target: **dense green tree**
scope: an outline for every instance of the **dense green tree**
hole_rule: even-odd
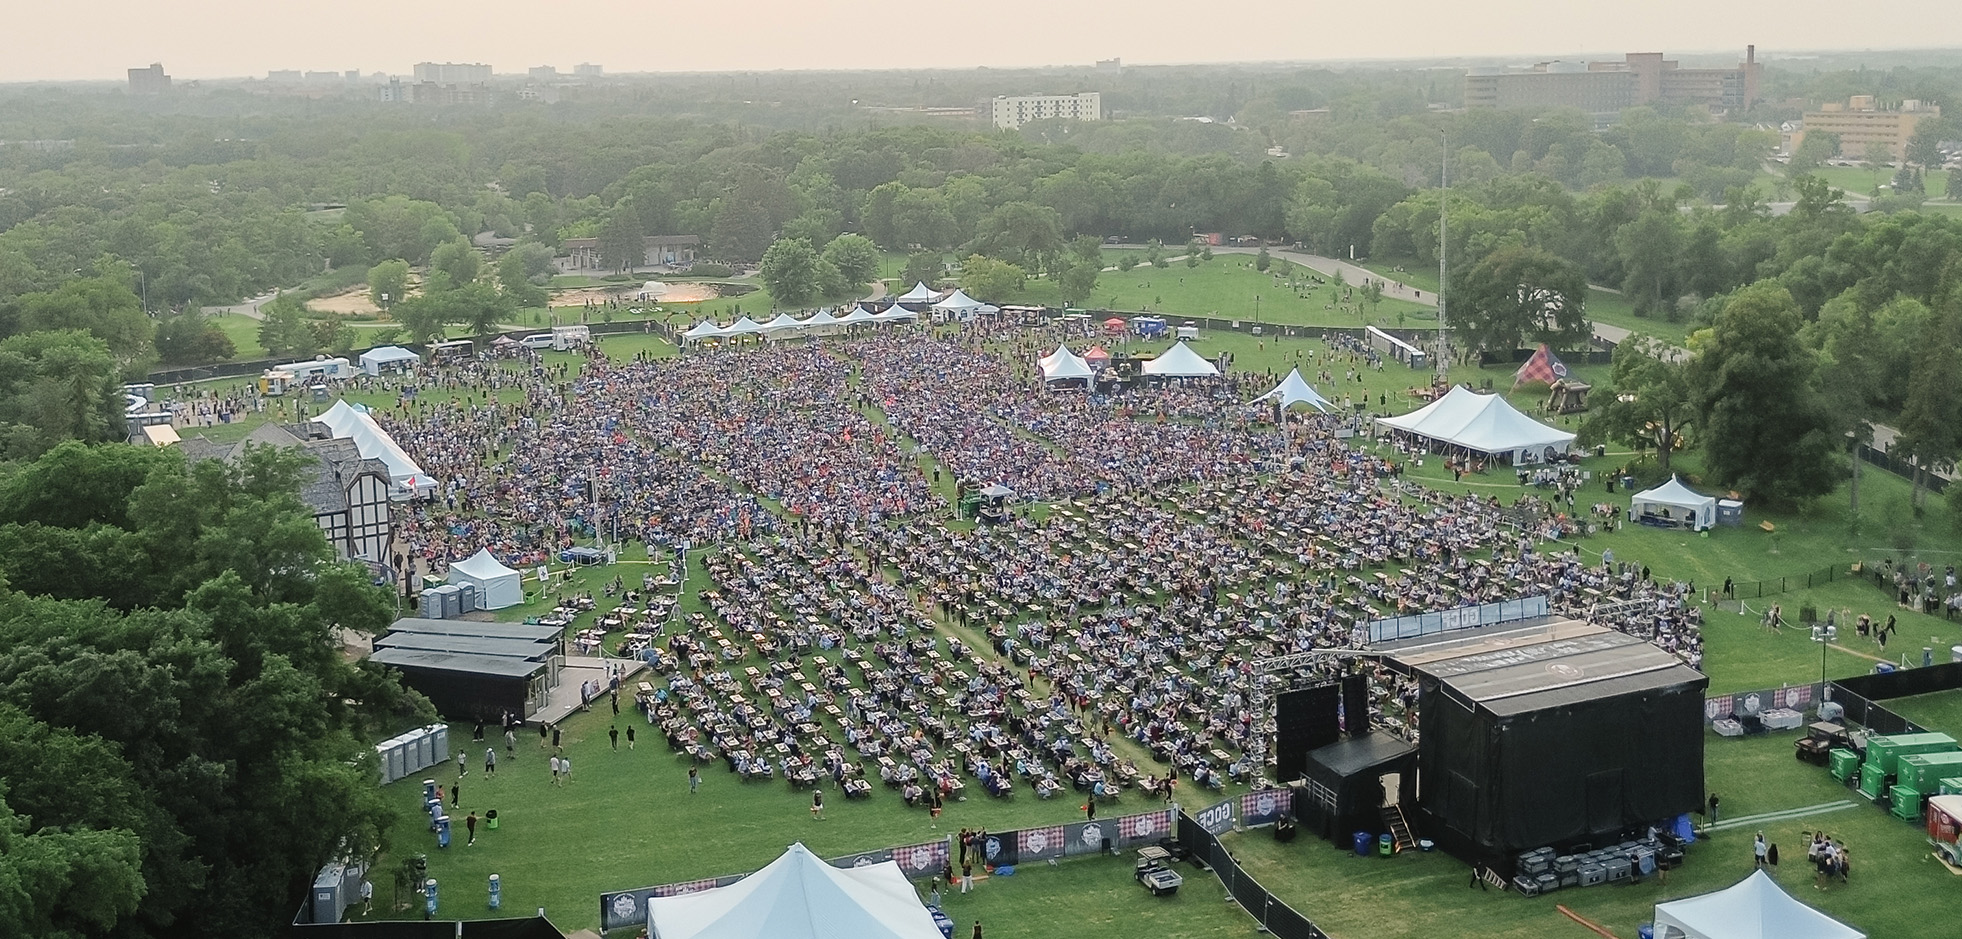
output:
[[[1082,235],[1072,240],[1063,268],[1057,276],[1059,296],[1066,306],[1080,304],[1093,295],[1104,264],[1100,241],[1092,235]]]
[[[1266,245],[1262,244],[1259,248],[1255,258],[1254,265],[1256,270],[1263,272],[1267,271],[1271,265],[1271,256]]]
[[[724,199],[708,238],[710,247],[717,257],[734,262],[756,262],[771,245],[776,229],[771,223],[768,210],[761,205]]]
[[[902,286],[908,289],[914,284],[923,282],[932,285],[943,276],[944,257],[939,251],[921,250],[910,254],[900,278]]]
[[[260,306],[259,311],[262,317],[258,332],[259,343],[274,357],[295,358],[313,354],[318,349],[316,339],[307,320],[307,311],[304,303],[288,295],[282,295]],[[401,305],[397,304],[398,318]]]
[[[1834,421],[1815,384],[1818,358],[1800,341],[1801,313],[1790,293],[1775,283],[1761,282],[1737,291],[1725,304],[1692,366],[1707,471],[1718,482],[1741,490],[1769,504],[1787,505],[1831,492],[1838,480]]]
[[[159,320],[156,327],[155,347],[159,359],[164,363],[180,365],[199,365],[227,361],[237,355],[235,344],[226,333],[200,311],[193,310],[179,315],[167,316]]]
[[[1637,313],[1647,315],[1663,310],[1676,299],[1678,292],[1678,268],[1681,258],[1683,227],[1679,213],[1671,206],[1653,208],[1642,213],[1615,233],[1614,240],[1625,273],[1621,288],[1629,297]]]
[[[1912,499],[1917,511],[1924,503],[1928,470],[1953,468],[1962,449],[1962,311],[1949,309],[1915,347],[1906,400],[1899,419],[1900,438],[1896,448],[1915,462]]]
[[[615,271],[627,271],[644,264],[646,256],[644,237],[647,233],[642,229],[639,216],[629,206],[624,209],[619,208],[608,214],[597,235],[600,260],[608,268]]]
[[[819,268],[819,255],[807,240],[794,238],[780,240],[770,246],[762,258],[758,276],[780,306],[790,308],[799,307],[820,294],[823,288]]]
[[[1696,392],[1686,351],[1644,334],[1636,334],[1615,347],[1609,385],[1594,389],[1591,411],[1580,432],[1584,442],[1626,441],[1641,450],[1654,446],[1662,472],[1669,472],[1676,442],[1693,422],[1696,411]]]
[[[980,220],[976,235],[968,247],[969,253],[978,254],[1015,264],[1029,271],[1047,271],[1065,248],[1061,217],[1053,208],[1028,202],[1012,202],[1001,205]]]
[[[976,254],[969,256],[961,265],[961,283],[963,290],[969,295],[983,301],[998,303],[1014,300],[1020,295],[1027,278],[1027,272],[1018,265]]]
[[[410,275],[410,266],[406,261],[399,259],[384,260],[370,268],[367,278],[370,300],[377,306],[386,309],[392,304],[405,299]]]
[[[123,432],[123,400],[118,382],[119,366],[104,341],[78,330],[31,332],[0,340],[0,459],[32,459],[64,440],[99,442],[121,439]],[[0,570],[12,571],[2,564]]]
[[[433,248],[430,259],[430,270],[446,275],[452,285],[460,287],[475,282],[482,269],[482,258],[466,239],[459,237]]]
[[[872,241],[864,236],[850,233],[836,236],[825,247],[822,253],[823,259],[834,267],[841,278],[855,291],[878,278],[880,258],[877,248]]]
[[[529,278],[525,256],[514,250],[501,257],[496,266],[498,286],[505,297],[509,299],[514,308],[545,307],[549,301],[549,294]]]
[[[140,298],[118,278],[97,276],[74,279],[52,292],[27,294],[19,298],[19,328],[24,331],[81,329],[101,339],[123,364],[143,366],[153,354],[154,324],[142,310]]]
[[[1511,247],[1495,251],[1454,279],[1451,303],[1452,323],[1470,349],[1503,351],[1544,342],[1557,349],[1577,348],[1591,336],[1591,323],[1585,316],[1586,284],[1578,265],[1540,249]]]

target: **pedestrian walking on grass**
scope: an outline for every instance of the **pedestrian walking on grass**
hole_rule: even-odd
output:
[[[560,785],[561,777],[561,761],[559,757],[555,755],[550,758],[549,762],[552,780],[552,784],[555,788]]]
[[[823,820],[823,809],[824,809],[822,789],[814,789],[812,803],[810,811],[814,819],[819,820]]]
[[[698,767],[690,766],[688,773],[688,781],[690,794],[693,795],[698,792],[701,780]]]
[[[516,735],[514,729],[507,727],[505,733],[505,737],[507,745],[507,753],[515,754],[515,745]]]
[[[617,726],[609,727],[609,736],[612,750],[617,751],[620,736],[620,732]]]
[[[1761,830],[1756,836],[1753,848],[1754,854],[1754,868],[1762,868],[1766,866],[1768,846],[1764,834]]]
[[[466,846],[474,846],[475,837],[477,825],[477,817],[473,810],[467,815],[466,820],[467,837]]]
[[[496,773],[496,757],[494,747],[487,747],[485,751],[485,775],[488,777],[494,777]]]

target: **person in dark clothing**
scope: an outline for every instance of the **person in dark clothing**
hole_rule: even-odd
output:
[[[1712,792],[1709,797],[1708,802],[1708,819],[1711,824],[1716,823],[1719,819],[1719,813],[1720,799],[1717,793]]]
[[[477,817],[473,810],[467,815],[466,819],[467,839],[466,846],[473,846],[474,842],[477,825]]]
[[[983,939],[983,932],[981,923],[978,919],[974,924],[974,925],[971,939]]]
[[[609,727],[609,736],[611,744],[611,748],[617,752],[620,734],[617,726]]]

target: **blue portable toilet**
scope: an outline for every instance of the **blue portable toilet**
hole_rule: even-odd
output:
[[[438,909],[438,881],[431,877],[424,882],[425,908],[425,919],[434,917]]]
[[[447,814],[439,816],[436,820],[436,824],[438,840],[438,847],[445,849],[450,846],[451,838],[451,823],[450,818]]]
[[[501,908],[501,883],[499,874],[492,873],[488,879],[488,908],[494,911]]]

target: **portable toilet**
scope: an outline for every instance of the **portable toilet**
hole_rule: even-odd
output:
[[[478,590],[477,585],[473,583],[465,583],[457,585],[460,595],[460,609],[464,612],[471,612],[479,609]]]
[[[440,619],[444,618],[442,595],[433,587],[422,592],[420,600],[422,617],[428,619]]]
[[[1874,762],[1869,761],[1861,768],[1859,783],[1859,789],[1869,800],[1876,800],[1880,798],[1885,785],[1885,775]]]
[[[342,888],[346,879],[344,866],[338,863],[327,865],[320,870],[313,885],[311,922],[315,924],[332,924],[339,923],[352,897],[346,895]]]
[[[455,585],[446,585],[437,591],[441,594],[441,599],[445,618],[454,618],[462,615],[461,590]]]
[[[430,725],[421,732],[430,739],[432,748],[432,762],[439,763],[448,761],[452,756],[448,739],[449,729],[447,725],[438,723]]]

